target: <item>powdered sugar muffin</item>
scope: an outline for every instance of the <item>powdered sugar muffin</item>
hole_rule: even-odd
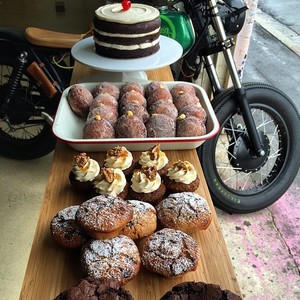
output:
[[[122,170],[125,176],[129,177],[133,173],[134,165],[132,153],[125,147],[123,146],[117,146],[107,151],[106,156],[104,160],[104,166],[110,168],[117,168]]]
[[[82,203],[79,207],[76,213],[75,217],[77,224],[86,231],[88,235],[96,239],[103,239],[113,237],[119,235],[120,231],[124,228],[127,223],[132,220],[133,215],[133,211],[126,201],[121,198],[113,196],[107,195],[99,195],[88,200]]]
[[[170,166],[168,157],[166,156],[165,152],[161,151],[160,146],[160,144],[157,144],[151,148],[147,151],[143,151],[140,156],[138,162],[140,166],[155,166],[158,172],[161,176],[165,175],[165,174]]]
[[[167,189],[161,179],[161,176],[159,175],[155,166],[143,166],[139,169],[135,169],[131,179],[130,192],[130,196],[134,199],[147,202],[155,205],[160,202],[163,198]]]
[[[115,237],[102,240],[92,240],[84,245],[82,249],[81,262],[82,268],[85,275],[96,279],[101,278],[116,279],[120,285],[124,285],[135,277],[138,273],[140,269],[140,264],[141,264],[139,251],[133,240],[126,236],[122,235],[119,235]]]
[[[156,232],[147,238],[146,242],[142,245],[141,256],[142,265],[148,270],[160,274],[165,277],[177,277],[192,271],[196,271],[200,256],[200,250],[196,241],[189,235],[179,230],[165,228]]]
[[[111,168],[101,167],[99,175],[94,179],[93,183],[96,193],[103,195],[106,195],[117,196],[124,199],[127,197],[128,191],[128,186],[127,181],[125,175],[121,169],[117,168]]]
[[[197,230],[203,230],[207,229],[211,222],[212,217],[210,209],[208,204],[206,200],[198,194],[193,192],[185,192],[181,193],[177,193],[171,194],[166,198],[161,201],[156,207],[157,212],[157,216],[159,221],[163,227],[171,228],[180,230],[186,233],[191,233]]]
[[[136,200],[128,200],[128,204],[132,207],[133,211],[133,217],[131,221],[125,226],[121,233],[133,239],[134,240],[142,238],[150,235],[156,230],[157,224],[156,209],[149,203]]]
[[[163,178],[165,184],[169,193],[188,192],[193,192],[199,187],[200,181],[196,170],[194,166],[188,161],[183,161],[179,160],[174,162],[172,166],[168,169],[166,174]]]
[[[75,215],[78,209],[78,204],[73,206],[67,207],[57,213],[52,219],[50,223],[50,231],[51,235],[56,242],[61,246],[65,248],[72,249],[76,249],[81,247],[87,241],[88,237],[82,228],[77,225],[75,219]]]
[[[69,174],[69,178],[70,182],[74,188],[81,192],[92,192],[93,190],[93,181],[100,171],[100,167],[97,161],[93,159],[92,159],[84,152],[74,156],[74,161],[72,167],[72,168]]]

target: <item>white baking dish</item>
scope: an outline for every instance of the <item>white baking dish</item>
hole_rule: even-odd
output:
[[[74,114],[70,107],[66,98],[69,88],[64,91],[55,117],[52,129],[55,136],[60,140],[67,143],[74,149],[80,151],[93,152],[106,151],[118,145],[120,146],[124,146],[131,151],[142,151],[147,150],[156,144],[160,144],[161,150],[177,150],[194,149],[200,146],[205,141],[215,136],[218,132],[219,128],[219,124],[216,117],[207,95],[204,89],[192,83],[200,100],[202,105],[207,113],[207,132],[204,136],[188,137],[160,138],[126,138],[104,139],[82,139],[82,130],[86,120]],[[79,84],[91,90],[99,83],[96,82],[81,83]],[[168,87],[170,89],[180,82],[164,82]],[[120,87],[126,83],[113,83],[117,86]],[[145,86],[151,81],[139,83]]]

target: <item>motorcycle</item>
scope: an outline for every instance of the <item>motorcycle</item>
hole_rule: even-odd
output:
[[[85,35],[60,33],[37,28],[30,27],[25,30],[16,28],[0,27],[0,153],[5,156],[16,159],[34,159],[45,155],[54,150],[56,140],[52,133],[52,122],[63,90],[69,86],[71,78],[74,61],[70,53],[72,46]]]
[[[178,12],[178,19],[184,15],[184,19],[188,19],[192,25],[195,35],[194,41],[187,45],[186,53],[174,70],[174,75],[176,79],[190,82],[195,81],[203,70],[207,73],[213,93],[212,105],[220,124],[220,130],[217,136],[207,141],[197,150],[208,186],[215,206],[230,213],[248,213],[258,211],[274,203],[289,188],[298,172],[300,164],[300,157],[297,152],[300,146],[299,114],[293,102],[280,90],[272,86],[262,83],[251,82],[242,84],[237,71],[231,49],[234,45],[234,36],[238,34],[244,23],[247,8],[242,0],[183,0],[183,1],[168,1],[168,11]],[[217,53],[223,53],[233,86],[229,88],[222,88],[215,67],[212,56]],[[162,26],[170,27],[173,18],[169,18],[168,23]],[[162,32],[171,32],[164,27]],[[175,21],[172,27],[176,29]],[[181,35],[175,35],[179,39]]]
[[[292,101],[282,92],[276,88],[262,83],[241,83],[236,68],[231,50],[234,43],[233,37],[238,33],[243,24],[246,8],[242,0],[183,0],[179,2],[167,2],[168,11],[178,11],[181,6],[180,16],[189,21],[195,36],[174,70],[174,80],[189,81],[196,80],[203,69],[208,75],[213,93],[212,104],[220,124],[220,133],[197,149],[203,170],[214,204],[219,208],[230,213],[247,213],[260,210],[275,202],[288,189],[295,177],[300,165],[300,157],[297,152],[300,147],[299,114]],[[0,102],[0,153],[15,158],[25,159],[39,157],[52,151],[56,143],[51,133],[51,124],[63,89],[70,84],[73,62],[70,53],[71,46],[83,36],[79,35],[73,36],[68,46],[64,44],[44,45],[27,30],[21,32],[10,29],[0,28]],[[223,53],[233,85],[231,88],[223,88],[218,78],[212,55],[219,52]]]

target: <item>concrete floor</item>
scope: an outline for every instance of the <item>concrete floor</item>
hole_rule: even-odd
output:
[[[229,215],[219,210],[217,212],[221,226],[243,295],[244,300],[283,300],[287,299],[294,300],[300,299],[300,276],[299,272],[300,260],[300,204],[298,197],[300,192],[299,175],[294,183],[286,193],[273,205],[259,212],[246,215]],[[11,160],[0,156],[1,175],[0,180],[0,206],[0,237],[2,242],[0,246],[0,300],[14,300],[18,299],[29,253],[41,202],[52,158],[52,153],[42,158],[31,161],[25,161]],[[24,26],[31,25],[37,26],[41,24],[39,20],[34,24],[26,24],[26,13],[31,16],[33,11],[29,9],[29,4],[35,7],[35,11],[42,10],[41,4],[37,5],[33,2],[41,3],[35,1],[18,1],[18,7],[25,15],[19,20]],[[7,11],[15,14],[16,0],[0,2],[0,18],[2,24],[11,25],[16,25],[15,21],[6,22],[4,17],[8,17]],[[58,28],[69,28],[66,21],[70,17],[68,9],[65,14],[57,24]],[[49,14],[54,16],[53,5],[47,2],[49,6]],[[95,5],[92,0],[84,3],[91,6]],[[65,1],[67,8],[75,2]],[[74,32],[80,32],[79,23]],[[247,66],[244,74],[247,76]],[[77,10],[82,13],[80,6]],[[249,68],[251,63],[249,58]]]

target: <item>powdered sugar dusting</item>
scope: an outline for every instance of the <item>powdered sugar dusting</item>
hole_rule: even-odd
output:
[[[140,257],[139,252],[134,242],[129,238],[123,235],[112,238],[103,240],[92,240],[83,247],[81,260],[83,269],[86,274],[95,278],[99,278],[103,277],[116,279],[122,284],[127,282],[137,275],[140,267]]]
[[[165,228],[151,235],[143,247],[141,256],[143,265],[148,269],[154,272],[161,274],[166,277],[177,276],[196,269],[200,255],[200,251],[196,241],[190,236],[178,230]]]

